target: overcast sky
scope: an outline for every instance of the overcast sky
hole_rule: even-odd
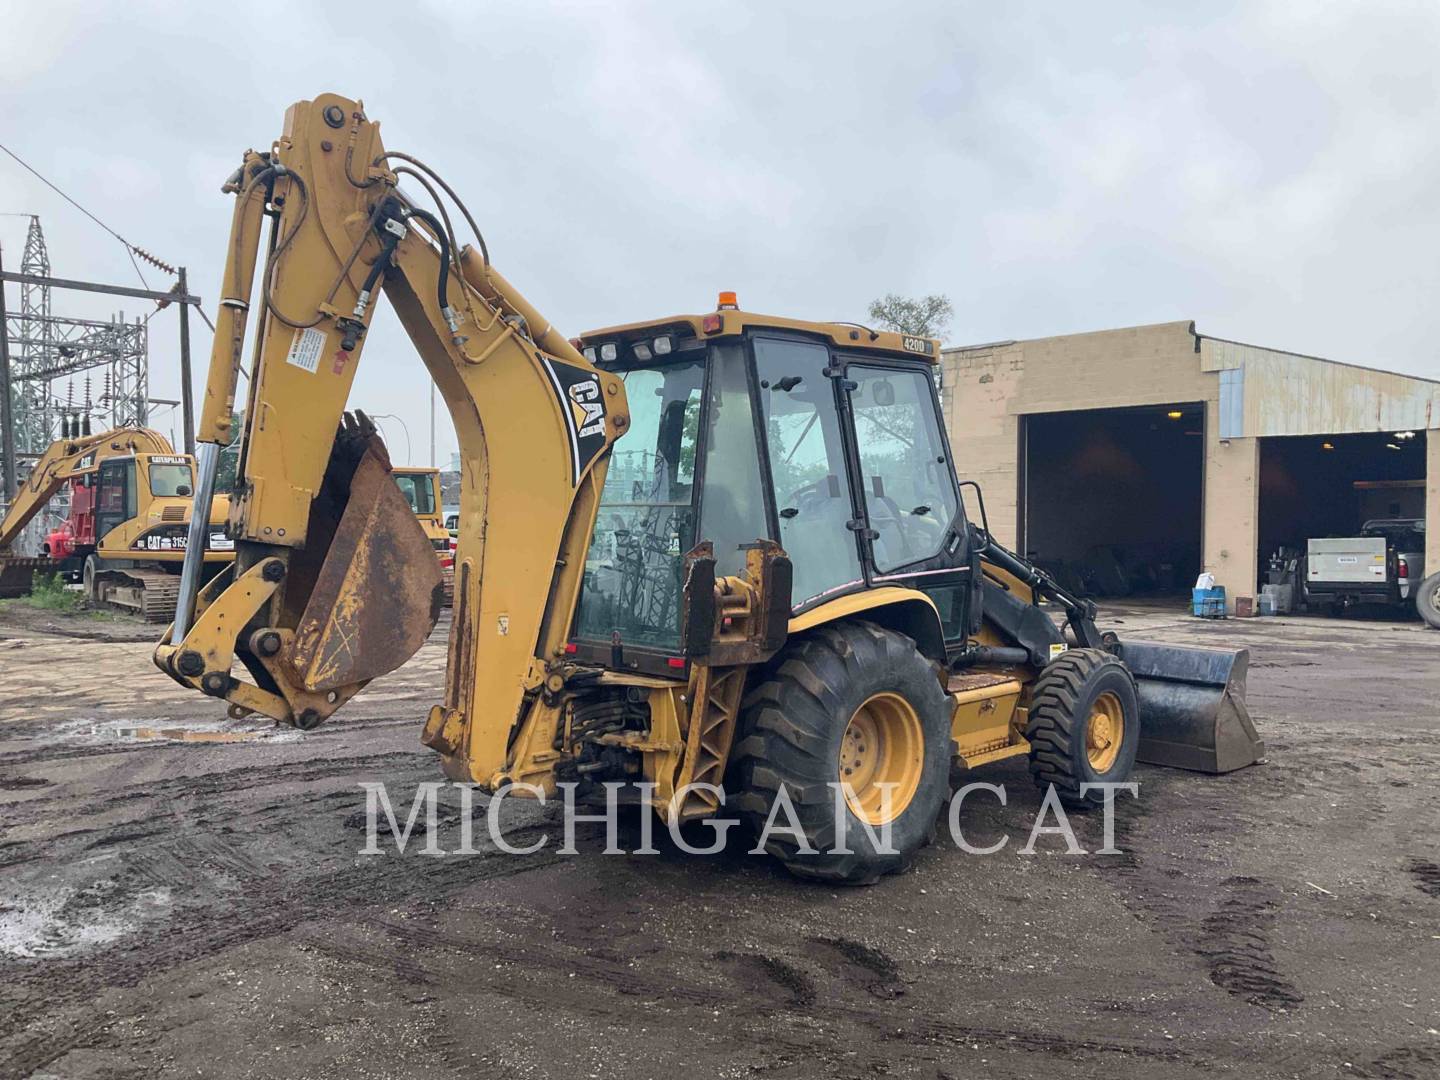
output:
[[[290,102],[330,90],[362,98],[390,148],[416,153],[447,176],[477,214],[496,264],[556,325],[570,331],[713,306],[718,289],[736,289],[746,309],[817,319],[863,319],[868,300],[884,292],[949,294],[957,311],[949,342],[972,343],[1190,318],[1211,334],[1439,378],[1440,6],[1432,3],[1065,4],[925,3],[413,3],[0,3],[0,139],[128,239],[189,270],[212,318],[232,206],[218,188],[247,147],[268,147]],[[428,463],[428,382],[396,321],[386,311],[370,336],[351,404],[398,420],[381,420],[396,462]],[[139,284],[121,245],[0,154],[0,211],[41,214],[56,275]],[[178,396],[176,320],[172,309],[152,320],[152,394]],[[57,293],[56,313],[90,316],[145,307]],[[6,269],[18,268],[26,221],[0,216]],[[197,381],[202,379],[210,334],[196,321]],[[438,458],[447,461],[455,438],[441,417]],[[161,410],[156,426],[180,428]]]

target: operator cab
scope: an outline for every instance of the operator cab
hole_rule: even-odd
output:
[[[942,422],[934,378],[938,342],[842,324],[809,323],[741,312],[726,293],[719,311],[591,332],[579,341],[588,360],[624,379],[631,426],[615,446],[605,481],[572,634],[571,654],[613,666],[619,643],[625,668],[657,671],[678,667],[683,556],[702,540],[713,543],[717,576],[738,574],[745,566],[745,547],[760,537],[778,542],[793,562],[792,613],[796,616],[837,597],[884,585],[925,590],[939,607],[947,638],[963,638],[971,568],[962,506]]]

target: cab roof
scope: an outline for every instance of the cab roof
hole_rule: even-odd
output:
[[[577,339],[582,350],[595,349],[610,343],[627,346],[653,338],[668,335],[702,340],[735,337],[754,329],[776,329],[801,332],[823,338],[840,348],[862,348],[868,351],[892,354],[896,357],[939,363],[941,342],[933,338],[872,329],[858,324],[808,321],[743,311],[735,307],[722,307],[709,314],[688,314],[618,325],[585,332]]]

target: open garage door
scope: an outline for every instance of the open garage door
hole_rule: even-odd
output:
[[[1355,536],[1366,521],[1378,519],[1424,519],[1426,436],[1425,431],[1399,433],[1370,433],[1262,438],[1260,445],[1258,565],[1263,576],[1282,553],[1303,553],[1310,538]]]
[[[1201,566],[1204,451],[1204,404],[1178,403],[1170,405],[1033,414],[1021,418],[1020,540],[1022,549],[1070,588],[1095,597],[1188,592]]]

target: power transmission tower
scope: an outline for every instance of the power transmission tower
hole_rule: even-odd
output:
[[[105,389],[98,401],[85,403],[95,429],[148,422],[149,402],[148,327],[142,319],[127,322],[122,314],[106,320],[57,317],[52,310],[51,265],[39,216],[31,214],[19,276],[20,303],[17,311],[7,311],[3,332],[7,335],[11,354],[12,417],[14,454],[21,463],[42,453],[58,435],[58,418],[64,407],[52,395],[52,383],[63,376],[95,371]]]

